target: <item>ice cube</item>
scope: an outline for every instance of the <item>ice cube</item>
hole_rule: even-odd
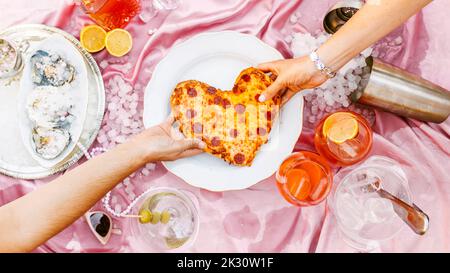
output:
[[[365,223],[363,212],[363,205],[359,203],[357,199],[354,198],[351,194],[347,193],[341,193],[338,197],[336,202],[337,212],[339,218],[342,224],[347,228],[355,230],[361,230]]]
[[[382,223],[387,221],[392,218],[395,214],[392,204],[389,200],[377,197],[367,199],[364,203],[364,220],[373,223]]]
[[[294,14],[292,15],[291,16],[289,20],[291,24],[296,24],[298,21],[298,17]]]
[[[305,100],[309,102],[309,100],[310,102],[313,98],[312,94],[308,94],[304,96]]]
[[[158,10],[151,5],[149,5],[144,7],[138,17],[143,23],[147,23],[153,18],[157,15],[158,11]]]
[[[144,176],[148,176],[150,173],[150,171],[148,169],[144,168],[144,170],[143,168],[141,172]]]
[[[394,41],[395,45],[399,45],[403,43],[403,38],[401,36],[397,37]]]
[[[324,93],[324,91],[322,89],[318,88],[315,93],[316,93],[317,97],[323,97]]]
[[[312,200],[316,200],[320,198],[322,196],[326,189],[328,184],[328,180],[326,178],[322,178],[316,186],[316,187],[312,189],[310,196],[310,197]]]
[[[361,195],[365,195],[369,193],[367,189],[366,188],[370,185],[374,183],[375,181],[379,180],[377,174],[370,170],[364,170],[362,171],[357,173],[353,175],[352,180],[352,184],[348,187],[348,191],[355,197],[360,197]]]

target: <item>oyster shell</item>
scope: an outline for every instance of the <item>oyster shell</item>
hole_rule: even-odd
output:
[[[59,90],[54,87],[49,86],[47,87],[38,87],[30,92],[29,97],[28,95],[26,106],[29,118],[35,125],[50,128],[61,127],[65,127],[71,124],[74,118],[74,117],[71,113],[72,108],[74,107],[74,103],[72,97],[68,95],[66,90]]]
[[[82,134],[87,113],[89,92],[87,69],[83,56],[73,44],[63,37],[55,34],[38,43],[32,45],[28,50],[29,54],[25,54],[23,74],[20,81],[20,88],[18,96],[18,107],[19,125],[22,139],[31,157],[41,166],[47,168],[52,168],[64,162],[74,150]]]
[[[57,54],[50,54],[49,52],[42,50],[37,50],[34,55],[30,59],[32,67],[32,80],[36,85],[43,86],[47,86],[49,85],[57,87],[62,86],[73,81],[75,74],[75,70],[73,66],[69,64],[62,58]]]
[[[32,135],[34,147],[37,154],[44,159],[48,160],[53,159],[59,156],[67,147],[71,140],[71,136],[69,132],[65,129],[55,128],[35,127],[32,132]]]

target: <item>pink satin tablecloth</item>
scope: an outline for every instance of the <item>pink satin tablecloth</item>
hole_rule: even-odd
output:
[[[339,235],[333,215],[327,208],[326,203],[310,208],[298,208],[290,205],[279,195],[273,176],[246,190],[220,193],[215,193],[194,188],[168,172],[162,165],[158,164],[155,171],[146,176],[137,176],[133,181],[137,194],[151,186],[168,186],[189,190],[198,197],[200,216],[200,233],[196,242],[187,252],[348,252],[356,251],[346,245]],[[147,24],[135,19],[127,28],[134,36],[134,46],[126,61],[132,64],[129,73],[109,67],[102,69],[105,83],[117,75],[130,83],[144,87],[149,80],[154,67],[173,45],[196,34],[207,31],[233,30],[254,35],[280,50],[285,57],[291,57],[289,46],[284,39],[287,34],[305,29],[313,33],[321,28],[322,19],[327,9],[336,1],[328,0],[283,1],[279,0],[210,0],[204,1],[184,0],[179,8],[169,13],[161,13]],[[431,221],[430,231],[421,238],[406,228],[397,236],[378,250],[385,252],[450,252],[450,120],[438,125],[401,118],[388,113],[376,111],[374,145],[371,154],[388,156],[400,162],[409,179],[410,187],[416,204],[429,214]],[[383,59],[450,89],[450,18],[448,14],[450,0],[437,0],[395,32],[403,37],[403,46],[388,48],[382,55]],[[23,23],[42,23],[61,28],[78,37],[80,29],[91,21],[69,0],[12,1],[0,0],[0,28]],[[115,220],[116,227],[122,229],[122,235],[113,235],[109,243],[103,247],[95,239],[84,220],[80,219],[35,251],[40,252],[130,252],[138,250],[128,243],[130,234],[125,220]],[[23,181],[0,176],[0,204],[6,204],[54,178],[37,181]],[[296,149],[313,150],[312,129],[306,124]],[[111,63],[116,60],[105,52],[94,55],[97,61],[107,60]],[[290,16],[298,11],[301,16],[297,24],[288,23]],[[141,87],[139,98],[142,109],[143,92]],[[157,29],[155,34],[149,36],[148,31],[153,28]],[[115,190],[115,194],[122,194],[120,190]]]

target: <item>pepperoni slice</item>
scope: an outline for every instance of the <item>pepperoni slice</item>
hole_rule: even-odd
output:
[[[203,125],[199,122],[197,122],[193,124],[192,127],[192,128],[194,132],[195,133],[199,134],[202,133],[203,129]]]
[[[188,96],[192,97],[196,97],[197,95],[197,90],[194,88],[189,88],[187,91]]]
[[[258,101],[259,101],[260,94],[256,94],[255,96],[255,100]]]
[[[265,128],[259,127],[257,129],[257,134],[261,136],[263,136],[267,134],[267,130]]]
[[[245,82],[249,82],[251,78],[250,77],[248,74],[244,74],[242,77],[242,78]]]
[[[210,94],[214,95],[217,91],[217,89],[215,88],[210,86],[210,87],[207,88],[207,92]]]
[[[211,145],[214,146],[219,146],[221,143],[221,141],[219,137],[213,137],[211,141]]]
[[[215,98],[214,96],[214,104],[219,105],[222,103],[222,98],[220,96],[216,96]]]
[[[234,161],[238,164],[243,164],[245,160],[245,155],[244,155],[241,153],[236,153],[238,154],[234,155]]]
[[[225,109],[226,108],[230,106],[231,106],[231,102],[227,99],[223,99],[222,101],[222,105]]]
[[[234,138],[236,138],[238,135],[238,130],[236,129],[230,129],[230,136]]]
[[[194,118],[197,114],[197,112],[193,109],[188,109],[186,112],[186,116],[189,120],[190,119]]]
[[[235,105],[235,111],[239,114],[243,114],[245,112],[246,108],[243,104],[239,104]]]
[[[270,121],[272,120],[272,111],[267,111],[266,116],[267,120]]]

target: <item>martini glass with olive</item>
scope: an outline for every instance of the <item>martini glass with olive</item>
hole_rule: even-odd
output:
[[[145,251],[168,251],[187,247],[194,242],[198,231],[198,215],[197,210],[192,200],[187,194],[180,190],[167,188],[155,188],[141,198],[141,202],[137,204],[134,218],[130,219],[132,222],[132,231],[134,239],[141,241],[144,245]]]

